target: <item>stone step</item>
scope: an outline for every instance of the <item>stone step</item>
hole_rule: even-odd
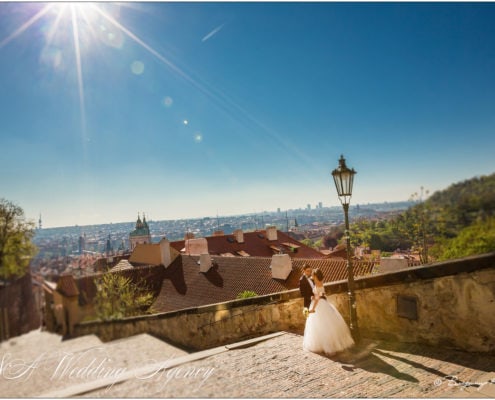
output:
[[[96,397],[111,397],[117,384],[128,381],[137,382],[143,391],[147,390],[146,387],[156,385],[163,386],[170,377],[165,378],[165,370],[169,372],[173,372],[177,370],[182,370],[182,366],[215,356],[221,353],[227,352],[232,350],[243,349],[285,334],[285,332],[277,332],[271,334],[243,341],[230,345],[222,346],[162,360],[156,363],[146,363],[137,368],[129,368],[125,370],[117,371],[115,375],[91,381],[75,384],[68,385],[60,389],[42,393],[40,397],[53,398],[59,398],[78,397],[82,395],[88,395],[92,398],[96,393]],[[207,368],[202,368],[199,370],[195,370],[193,374],[196,379],[202,375],[209,374],[213,372]],[[135,397],[134,394],[127,393],[118,395],[117,397]],[[190,376],[191,371],[185,366],[184,375]],[[155,397],[152,393],[148,397]]]
[[[3,397],[36,397],[46,392],[56,391],[69,386],[81,384],[120,374],[124,371],[133,370],[146,365],[165,361],[188,354],[184,351],[146,334],[142,334],[127,338],[105,343],[101,342],[97,337],[93,335],[62,341],[60,336],[38,331],[29,333],[20,337],[11,339],[0,346],[0,360],[2,370],[0,376],[0,392]]]
[[[0,343],[0,354],[3,355],[7,353],[15,354],[15,358],[21,358],[26,361],[33,359],[33,354],[36,357],[42,353],[50,354],[56,352],[68,350],[73,351],[78,351],[102,344],[101,340],[95,335],[89,335],[69,340],[63,340],[61,335],[37,329]]]

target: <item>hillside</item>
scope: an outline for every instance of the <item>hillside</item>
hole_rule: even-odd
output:
[[[353,246],[362,246],[371,250],[380,250],[384,252],[392,252],[398,249],[418,254],[422,262],[458,258],[473,254],[478,254],[495,251],[495,173],[488,176],[476,177],[465,181],[453,184],[444,190],[436,192],[423,202],[416,200],[414,205],[403,212],[390,218],[380,220],[360,219],[355,221],[351,227],[352,234],[351,238]]]
[[[431,220],[438,223],[437,229],[433,230],[448,236],[456,236],[460,230],[471,225],[477,221],[482,220],[495,215],[495,173],[488,176],[481,176],[453,184],[446,189],[442,191],[435,192],[425,203],[426,210],[429,210]],[[443,233],[439,231],[443,229]]]

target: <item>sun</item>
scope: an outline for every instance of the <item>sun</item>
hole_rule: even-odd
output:
[[[57,36],[64,38],[72,37],[73,47],[79,47],[79,51],[88,51],[93,46],[102,44],[116,48],[121,49],[124,43],[124,35],[121,29],[116,26],[116,21],[111,14],[103,10],[103,6],[85,2],[77,3],[55,3],[51,5],[51,12],[52,18],[47,22],[49,26],[46,38],[48,44],[57,39]]]
[[[87,133],[86,126],[85,87],[84,78],[84,64],[88,62],[94,51],[107,46],[118,49],[123,49],[124,41],[126,35],[136,40],[136,36],[119,23],[114,15],[119,15],[119,4],[113,4],[82,2],[54,2],[44,4],[41,8],[37,7],[36,12],[26,19],[19,27],[4,38],[0,38],[0,50],[21,35],[29,35],[35,26],[42,34],[45,42],[40,50],[40,62],[42,66],[61,72],[69,68],[74,70],[77,78],[77,87],[80,113],[82,142],[84,146],[89,140]],[[33,5],[20,3],[19,7],[27,14],[33,12]]]
[[[257,121],[248,112],[219,89],[202,80],[193,77],[133,31],[122,21],[121,12],[124,8],[139,11],[140,7],[132,6],[128,3],[104,2],[67,2],[29,3],[20,2],[16,5],[21,11],[18,15],[26,15],[26,19],[22,21],[18,27],[4,38],[0,37],[0,50],[22,35],[30,36],[34,30],[41,31],[44,39],[39,58],[42,68],[50,69],[56,73],[60,72],[60,79],[64,78],[64,71],[76,77],[81,129],[81,140],[84,154],[90,140],[87,130],[86,112],[85,79],[90,79],[89,71],[92,66],[91,61],[96,57],[100,58],[108,55],[108,64],[112,63],[114,52],[106,52],[109,47],[124,52],[131,48],[128,44],[137,45],[140,49],[160,62],[169,72],[193,87],[232,114],[239,114],[245,122],[258,126],[284,145],[284,141]],[[130,61],[130,71],[136,75],[142,75],[146,73],[145,61],[141,59]],[[172,106],[172,98],[166,98],[163,104],[167,107]],[[200,143],[203,139],[202,135],[195,135],[195,142]],[[188,120],[182,122],[187,126]]]

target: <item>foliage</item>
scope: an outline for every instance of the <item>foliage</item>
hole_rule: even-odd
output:
[[[313,245],[314,248],[317,249],[321,248],[323,244],[323,240],[322,239],[318,239],[320,240],[315,241]]]
[[[410,247],[410,242],[401,234],[397,228],[397,224],[395,224],[390,221],[381,220],[377,221],[361,218],[353,223],[351,227],[351,242],[353,246],[362,246],[370,249],[386,251],[390,252],[394,251],[398,248],[406,248]]]
[[[309,247],[313,247],[314,244],[312,240],[308,238],[304,238],[306,239],[301,240],[301,244],[302,243],[307,246]]]
[[[483,221],[477,222],[461,230],[459,234],[454,239],[446,239],[437,243],[432,250],[439,260],[444,260],[456,258],[461,258],[466,256],[491,252],[495,251],[495,216]]]
[[[259,295],[255,292],[250,290],[245,290],[237,295],[237,299],[242,299],[247,298],[256,297]]]
[[[404,241],[409,242],[413,251],[417,251],[420,255],[420,259],[422,263],[428,262],[428,256],[429,234],[431,231],[432,222],[430,217],[431,213],[431,203],[426,203],[423,199],[423,187],[421,187],[421,196],[417,193],[413,194],[411,198],[415,205],[411,207],[402,214],[396,217],[394,222],[395,228],[399,238]],[[426,195],[428,195],[428,191],[426,191]]]
[[[0,199],[0,278],[5,280],[17,278],[25,275],[28,271],[30,261],[36,253],[37,249],[31,241],[34,235],[34,223],[25,221],[23,209],[11,202],[4,199]]]
[[[427,201],[429,204],[435,219],[439,222],[438,233],[446,237],[454,237],[462,229],[474,223],[478,220],[495,215],[495,174],[478,177],[451,185],[448,189],[433,194]]]
[[[386,220],[375,221],[364,219],[355,220],[351,226],[351,238],[353,246],[362,246],[381,251],[393,251],[398,248],[402,250],[410,249],[419,253],[423,262],[427,262],[430,255],[437,259],[448,259],[486,252],[493,251],[490,229],[491,218],[495,217],[495,174],[488,176],[482,176],[454,184],[442,191],[436,192],[427,199],[423,201],[423,187],[419,196],[416,192],[412,198],[415,204],[402,213]]]
[[[104,320],[117,319],[153,312],[149,309],[153,300],[153,294],[147,291],[140,285],[133,283],[131,279],[117,273],[105,273],[102,277],[95,279],[95,283],[97,290],[95,301],[95,306],[97,317]]]
[[[339,241],[342,237],[344,234],[344,230],[342,226],[333,226],[330,230],[323,238],[323,245],[327,248],[333,248],[337,246]]]

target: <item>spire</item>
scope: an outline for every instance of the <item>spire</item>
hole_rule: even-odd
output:
[[[136,229],[139,229],[143,227],[143,224],[140,218],[140,215],[138,211],[138,218],[136,222]]]
[[[108,256],[113,253],[113,249],[112,247],[110,234],[109,233],[108,238],[106,244],[106,255]]]

